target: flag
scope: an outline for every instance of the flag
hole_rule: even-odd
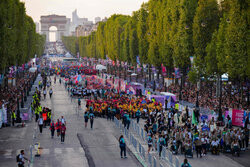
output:
[[[175,71],[174,76],[175,74],[175,78],[180,78],[180,73],[179,68],[174,68]]]
[[[161,64],[161,65],[162,69],[162,73],[166,73],[166,67],[162,65],[164,64]]]
[[[195,117],[194,110],[192,112],[192,124],[197,125],[197,121]]]
[[[139,56],[136,56],[136,61],[139,66],[140,64],[140,60]]]

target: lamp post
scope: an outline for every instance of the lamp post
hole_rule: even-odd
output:
[[[183,79],[182,75],[183,77],[182,71],[182,67],[180,70],[180,74],[181,80],[179,94],[179,103],[182,99],[182,85]]]
[[[24,103],[23,92],[21,92],[21,108],[24,108]]]
[[[20,113],[19,100],[17,96],[17,119],[18,121],[20,117]]]
[[[217,79],[219,79],[219,111],[218,109],[219,115],[218,120],[221,121],[223,121],[222,114],[222,110],[221,106],[222,100],[222,83],[221,76]]]
[[[197,87],[196,96],[196,109],[199,109],[199,97],[200,83],[200,79],[197,83]]]

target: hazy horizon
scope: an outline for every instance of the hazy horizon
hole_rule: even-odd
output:
[[[40,24],[40,16],[43,15],[49,15],[53,14],[60,15],[64,15],[68,18],[72,18],[72,12],[76,9],[77,9],[77,13],[80,18],[87,18],[93,22],[95,17],[101,17],[102,19],[105,17],[109,17],[113,14],[118,14],[131,15],[133,11],[134,11],[138,10],[143,2],[147,2],[149,0],[88,0],[90,1],[84,0],[22,0],[20,1],[25,2],[26,12],[28,15],[32,17],[35,22],[39,22]]]

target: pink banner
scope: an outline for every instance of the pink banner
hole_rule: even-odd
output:
[[[232,112],[232,125],[239,126],[243,126],[243,123],[244,111],[240,110],[233,109]]]

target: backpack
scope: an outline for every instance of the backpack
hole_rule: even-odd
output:
[[[152,138],[148,138],[148,144],[152,144],[153,141]]]
[[[21,162],[20,155],[19,153],[16,157],[16,162]]]
[[[120,143],[120,147],[124,147],[125,146],[125,142],[124,144],[121,138],[119,142]]]
[[[190,167],[190,166],[187,162],[186,164],[182,164],[181,167]]]

